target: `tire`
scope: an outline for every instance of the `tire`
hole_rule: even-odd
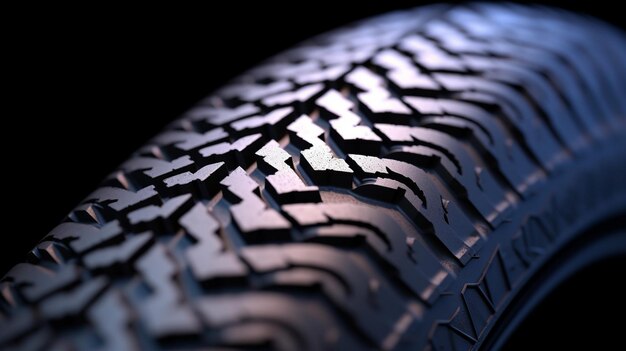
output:
[[[7,349],[141,349],[188,348],[311,350],[463,350],[503,344],[507,323],[530,308],[546,289],[531,289],[545,282],[556,282],[605,255],[625,255],[626,201],[626,39],[621,32],[595,20],[552,9],[514,5],[428,6],[376,17],[312,39],[251,70],[194,107],[120,166],[29,253],[26,262],[15,265],[0,282],[0,347]]]

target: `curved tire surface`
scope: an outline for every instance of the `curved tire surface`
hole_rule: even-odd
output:
[[[623,227],[626,210],[626,40],[622,33],[596,20],[552,9],[511,5],[440,5],[399,12],[369,19],[312,39],[263,63],[199,103],[138,151],[52,231],[0,281],[0,346],[9,349],[215,349],[346,350],[462,350],[480,347],[516,295],[550,259],[595,224]]]

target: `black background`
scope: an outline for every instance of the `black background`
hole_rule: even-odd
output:
[[[258,62],[311,36],[364,17],[426,3],[426,1],[380,1],[369,3],[358,2],[358,7],[334,7],[332,3],[294,1],[273,5],[262,2],[239,3],[227,2],[213,8],[163,8],[149,7],[141,9],[77,8],[54,8],[54,16],[42,7],[33,12],[27,10],[24,21],[13,27],[10,33],[16,46],[9,51],[18,61],[8,69],[18,76],[18,81],[10,87],[18,103],[18,110],[5,113],[3,135],[13,137],[18,142],[3,142],[2,155],[5,167],[3,201],[7,206],[3,217],[11,224],[0,242],[0,275],[16,262],[47,232],[52,228],[111,171],[165,124],[211,91]],[[546,3],[594,15],[624,27],[620,12],[596,2],[577,4],[551,1]],[[31,151],[24,151],[23,145],[29,145]]]

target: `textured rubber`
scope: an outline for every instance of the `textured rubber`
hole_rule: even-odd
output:
[[[0,346],[13,349],[134,349],[189,348],[311,350],[409,349],[464,350],[479,346],[513,297],[545,261],[587,227],[626,212],[626,164],[626,39],[620,32],[594,20],[556,10],[514,5],[430,6],[377,17],[313,39],[268,61],[207,98],[138,151],[32,250],[26,263],[17,264],[0,282]]]

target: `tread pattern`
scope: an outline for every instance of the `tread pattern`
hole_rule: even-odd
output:
[[[417,330],[431,329],[428,346],[437,350],[469,349],[476,343],[495,308],[513,285],[500,251],[480,251],[492,231],[506,221],[515,207],[594,143],[624,130],[626,113],[626,40],[622,34],[594,20],[554,10],[513,5],[466,5],[462,6],[433,6],[376,17],[313,39],[248,72],[196,106],[132,156],[29,253],[28,262],[18,264],[0,280],[0,347],[23,349],[129,349],[196,348],[312,350],[426,347],[425,341],[413,337]],[[456,294],[447,289],[469,263],[481,254],[492,257],[480,279],[458,292],[463,302],[453,314],[428,327],[420,321],[443,295]],[[524,233],[512,245],[518,252],[527,251]]]

